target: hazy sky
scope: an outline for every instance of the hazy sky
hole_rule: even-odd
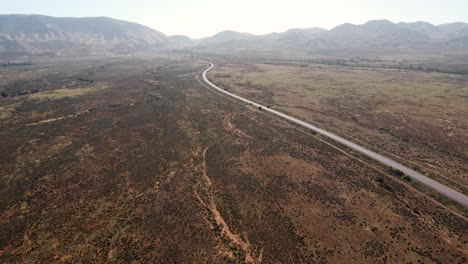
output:
[[[323,27],[329,29],[337,25],[347,22],[358,24],[374,19],[388,19],[394,22],[401,22],[426,21],[437,24],[459,21],[468,23],[468,0],[294,0],[182,0],[55,0],[0,0],[0,14],[18,13],[25,14],[41,14],[55,16],[72,16],[76,17],[93,16],[106,16],[140,23],[151,27],[169,35],[182,34],[195,38],[209,36],[226,29],[259,34],[284,31],[290,28]]]

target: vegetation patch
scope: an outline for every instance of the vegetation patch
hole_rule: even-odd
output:
[[[16,110],[16,108],[21,104],[19,103],[13,103],[8,105],[0,106],[0,120],[6,119],[10,117]]]
[[[99,92],[108,89],[109,85],[106,83],[97,83],[90,86],[77,88],[69,89],[71,88],[66,88],[47,91],[32,94],[28,95],[28,99],[33,100],[57,100],[65,98],[71,98],[83,96]]]

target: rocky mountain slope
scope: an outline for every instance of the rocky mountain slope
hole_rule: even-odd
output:
[[[70,54],[116,53],[126,53],[145,50],[165,48],[177,42],[162,33],[145,26],[134,23],[104,17],[86,18],[60,18],[36,15],[0,15],[0,54],[9,55],[34,54],[32,55],[51,54],[55,55]]]
[[[148,27],[138,24],[104,17],[84,18],[61,18],[36,15],[0,15],[0,59],[4,59],[33,56],[44,56],[110,54],[121,54],[145,51],[167,49],[182,49],[198,52],[223,53],[248,52],[252,53],[265,52],[280,52],[288,54],[318,54],[322,53],[333,54],[339,51],[353,51],[358,50],[370,53],[383,50],[404,51],[422,50],[437,51],[468,51],[468,23],[453,23],[436,26],[426,22],[402,23],[393,23],[387,20],[373,20],[361,25],[355,25],[347,23],[328,30],[320,28],[292,29],[285,32],[262,35],[256,35],[231,31],[223,31],[211,37],[195,40],[181,35],[169,36]]]
[[[263,50],[268,49],[290,49],[308,51],[345,50],[354,49],[377,50],[381,49],[406,50],[435,49],[439,50],[468,51],[468,23],[454,23],[435,26],[427,22],[401,23],[396,24],[386,20],[373,20],[361,25],[355,25],[347,23],[328,30],[319,28],[301,29],[293,29],[283,33],[276,33],[258,36],[230,31],[220,33],[208,38],[203,39],[195,49],[203,51],[216,51],[231,50],[235,47],[239,50],[248,50],[257,49],[260,45]]]

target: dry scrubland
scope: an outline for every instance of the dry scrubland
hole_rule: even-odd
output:
[[[206,65],[191,61],[156,58],[113,58],[41,64],[25,67],[1,69],[2,81],[0,91],[7,95],[0,100],[2,115],[0,126],[0,262],[88,262],[240,263],[244,262],[285,263],[467,263],[468,223],[465,218],[441,206],[397,180],[365,166],[325,143],[261,112],[235,103],[207,90],[195,79]],[[387,93],[385,88],[377,88],[366,101],[358,96],[365,91],[356,84],[365,84],[352,70],[306,69],[271,66],[243,66],[225,65],[216,75],[216,80],[258,100],[271,102],[295,114],[312,116],[327,126],[345,129],[349,133],[378,145],[378,139],[386,138],[393,143],[380,146],[392,150],[398,142],[395,136],[375,130],[375,123],[394,126],[398,115],[390,115],[386,111],[414,111],[417,118],[407,120],[425,131],[420,137],[438,138],[423,125],[429,118],[413,104],[392,107],[382,99]],[[441,117],[440,123],[454,135],[466,136],[456,104],[442,114],[431,95],[436,84],[430,82],[431,91],[423,94]],[[439,153],[422,148],[413,138],[410,152],[397,152],[401,155],[417,155],[422,149],[429,160],[440,162]],[[464,152],[457,146],[443,172],[465,170],[456,158]],[[458,81],[444,74],[444,96],[453,96],[463,92],[453,89]],[[301,74],[322,83],[315,88],[319,95],[313,97],[309,82],[292,78],[293,74]],[[375,72],[365,78],[376,81],[381,75],[389,80],[400,76]],[[349,117],[370,125],[361,130],[343,116],[358,113]],[[404,89],[398,100],[414,102],[413,92]],[[401,77],[395,83],[385,80],[385,87],[400,89]],[[269,89],[267,85],[285,86],[288,82],[288,89]],[[467,138],[460,137],[455,143],[464,144]],[[324,90],[325,84],[341,91]],[[406,81],[416,83],[421,79],[415,77]],[[436,148],[442,142],[430,141]],[[320,72],[320,78],[309,72]],[[296,99],[297,105],[286,105]],[[349,95],[349,103],[341,99]],[[401,125],[401,134],[408,128]],[[269,79],[259,78],[268,74]]]
[[[221,63],[211,75],[215,82],[231,91],[271,106],[322,126],[341,135],[370,147],[375,150],[421,170],[448,184],[457,187],[466,194],[468,182],[468,129],[468,75],[462,75],[381,69],[336,67],[332,66],[306,65],[237,64]]]

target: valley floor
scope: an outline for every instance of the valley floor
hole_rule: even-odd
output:
[[[0,101],[0,262],[129,262],[236,263],[240,262],[323,263],[417,263],[465,263],[468,256],[468,224],[466,217],[440,205],[403,182],[365,165],[316,137],[254,109],[222,97],[205,88],[197,79],[206,64],[174,56],[156,57],[122,57],[41,63],[2,70],[0,88],[7,96]],[[227,84],[227,78],[221,70],[216,78]],[[462,170],[455,161],[447,170]],[[268,95],[272,91],[259,89]]]

